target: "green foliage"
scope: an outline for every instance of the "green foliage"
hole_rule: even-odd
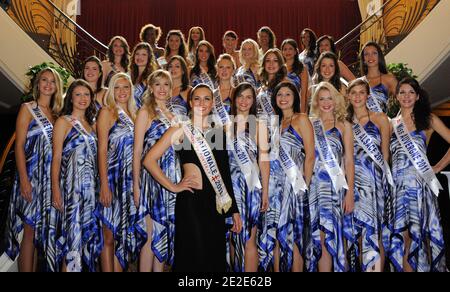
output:
[[[416,79],[417,77],[418,76],[414,75],[412,69],[408,68],[407,65],[409,64],[401,63],[392,63],[387,65],[388,72],[392,73],[397,79],[399,81],[407,77],[411,77]],[[396,98],[395,96],[391,96],[389,100],[388,106],[388,110],[387,114],[390,118],[394,118],[397,115],[400,108]]]
[[[64,93],[67,89],[68,85],[68,81],[71,75],[70,74],[66,69],[62,67],[51,62],[44,62],[44,63],[31,67],[26,74],[26,76],[29,76],[30,80],[30,85],[27,92],[22,96],[22,101],[27,101],[33,98],[32,93],[33,95],[33,85],[38,74],[38,73],[47,68],[51,68],[57,71],[59,74],[63,83],[63,91]]]

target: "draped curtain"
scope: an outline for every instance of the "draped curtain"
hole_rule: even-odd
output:
[[[206,38],[215,46],[217,55],[222,52],[222,37],[224,32],[229,29],[236,31],[241,41],[247,38],[256,39],[256,32],[262,26],[270,26],[276,34],[278,47],[285,38],[294,38],[298,43],[302,29],[308,27],[313,29],[318,35],[329,34],[338,39],[359,24],[361,20],[357,1],[353,0],[229,0],[222,1],[208,0],[97,0],[93,1],[81,0],[81,14],[77,19],[79,24],[100,41],[106,44],[113,35],[123,35],[133,47],[139,40],[139,32],[141,27],[148,23],[152,23],[162,28],[163,36],[159,42],[159,46],[165,46],[165,34],[171,29],[181,29],[187,38],[188,29],[193,26],[201,26],[205,29]]]

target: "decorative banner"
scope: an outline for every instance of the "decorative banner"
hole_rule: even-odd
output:
[[[223,103],[222,98],[220,94],[220,90],[216,89],[214,92],[214,101],[215,111],[220,120],[220,122],[224,127],[232,124],[231,120],[227,111]]]
[[[27,103],[26,106],[29,111],[39,126],[42,130],[47,141],[51,146],[52,142],[53,130],[53,125],[48,119],[44,113],[41,110],[37,104],[33,103],[34,104]]]
[[[79,121],[73,117],[69,116],[65,116],[65,119],[70,122],[75,129],[83,136],[85,142],[88,147],[89,154],[93,157],[96,152],[96,137],[89,134],[83,126],[80,121]],[[89,137],[93,137],[95,139],[89,139]]]
[[[443,189],[432,168],[425,154],[421,152],[419,148],[415,143],[408,131],[402,117],[397,118],[392,120],[394,131],[403,149],[407,155],[409,159],[413,164],[417,171],[424,181],[431,189],[437,197],[439,195],[439,191]]]
[[[224,183],[212,151],[207,142],[199,130],[196,129],[190,121],[183,122],[183,129],[186,136],[189,140],[193,147],[198,157],[204,171],[216,193],[216,209],[219,214],[226,213],[231,208],[232,204],[232,200],[228,192]]]
[[[125,125],[129,127],[130,131],[134,131],[134,123],[130,117],[125,113],[123,109],[119,107],[118,110],[119,118]]]

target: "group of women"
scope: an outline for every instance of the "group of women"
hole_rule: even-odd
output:
[[[450,143],[450,130],[431,111],[427,94],[413,78],[398,81],[387,71],[382,51],[376,43],[366,43],[361,52],[361,78],[357,79],[337,57],[333,39],[327,35],[316,40],[314,32],[306,28],[301,34],[303,53],[295,40],[287,38],[277,50],[275,36],[269,26],[258,30],[258,43],[251,39],[243,41],[237,53],[237,33],[228,30],[224,35],[225,53],[216,58],[213,46],[207,41],[202,27],[190,29],[187,49],[181,30],[168,32],[165,50],[156,46],[162,31],[151,24],[142,28],[141,41],[130,54],[125,38],[115,36],[110,43],[106,62],[90,56],[85,62],[83,76],[72,83],[63,98],[61,79],[55,70],[48,68],[39,72],[33,87],[33,101],[23,104],[17,119],[16,152],[17,175],[10,203],[6,252],[11,259],[19,258],[20,271],[35,271],[40,253],[45,271],[127,271],[131,263],[137,262],[139,271],[164,271],[169,267],[176,272],[337,271],[383,271],[386,267],[401,271],[445,271],[444,244],[437,199],[441,187],[435,175],[450,163],[450,150],[436,166],[430,166],[426,154],[427,144],[435,131]],[[400,107],[399,115],[390,121],[385,114],[390,94]]]

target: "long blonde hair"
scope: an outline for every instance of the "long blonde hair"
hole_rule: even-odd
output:
[[[51,72],[55,78],[56,90],[51,99],[50,106],[55,117],[59,115],[64,107],[63,88],[63,83],[59,73],[55,70],[49,67],[47,67],[39,72],[36,77],[33,84],[33,89],[32,93],[33,99],[37,104],[38,98],[39,100],[40,94],[39,83],[42,77],[45,72]]]
[[[116,73],[112,78],[109,84],[109,87],[105,95],[103,102],[105,107],[109,109],[114,111],[116,117],[118,117],[118,111],[116,102],[115,97],[115,89],[116,83],[120,80],[125,80],[129,83],[130,89],[130,97],[127,104],[127,108],[130,114],[132,119],[135,120],[136,116],[137,109],[135,100],[133,95],[134,93],[134,88],[131,79],[128,74],[124,73]]]
[[[335,102],[334,114],[337,121],[344,122],[347,118],[347,103],[344,96],[339,92],[335,88],[331,83],[327,82],[320,82],[315,89],[314,94],[312,98],[310,115],[317,118],[320,117],[320,110],[318,104],[320,95],[319,95],[322,90],[326,90],[330,92],[331,96]]]
[[[173,86],[172,79],[170,74],[168,71],[162,70],[161,69],[152,73],[148,78],[147,82],[148,86],[146,91],[143,96],[143,108],[145,108],[148,112],[150,117],[152,118],[156,117],[156,106],[157,108],[156,100],[154,94],[152,90],[152,86],[156,83],[158,79],[165,79],[169,81],[169,92],[167,98],[167,99],[171,98]]]
[[[255,40],[251,39],[246,39],[246,40],[242,42],[240,51],[239,52],[240,63],[244,65],[246,69],[250,69],[253,65],[257,65],[260,66],[260,57],[259,46]],[[243,49],[244,45],[248,45],[246,44],[251,44],[253,48],[254,57],[253,58],[248,64],[243,57]]]

